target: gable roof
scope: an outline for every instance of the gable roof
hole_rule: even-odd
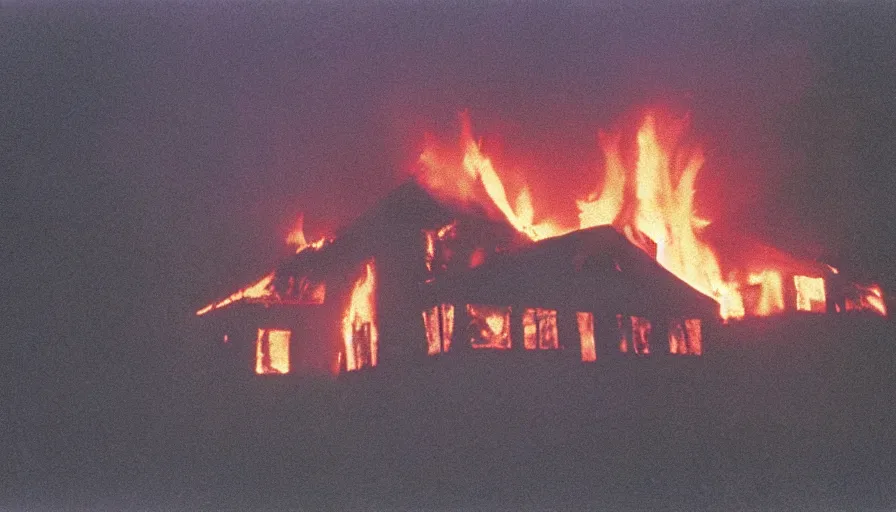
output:
[[[503,305],[519,304],[525,306],[625,314],[658,318],[680,317],[695,318],[713,318],[719,316],[719,303],[699,292],[658,264],[655,260],[631,243],[613,227],[601,226],[543,240],[499,256],[484,265],[465,272],[444,275],[425,285],[425,292],[430,303],[443,302]]]

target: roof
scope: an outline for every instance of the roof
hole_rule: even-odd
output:
[[[670,317],[713,318],[719,315],[719,306],[716,301],[696,290],[662,267],[648,255],[632,244],[612,226],[601,226],[547,239],[504,254],[479,267],[461,273],[445,274],[427,284],[424,288],[429,303],[444,302],[532,306],[627,314],[660,318]]]

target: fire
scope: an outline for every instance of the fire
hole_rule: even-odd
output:
[[[431,144],[421,155],[418,161],[425,172],[420,176],[428,187],[466,201],[475,200],[475,184],[480,184],[491,201],[515,229],[533,240],[537,240],[561,234],[565,231],[550,222],[534,223],[535,214],[530,190],[524,186],[517,196],[512,207],[503,182],[489,157],[482,152],[481,143],[474,138],[469,115],[465,111],[460,115],[462,127],[461,141],[462,155],[459,162],[452,158],[446,158]],[[464,172],[459,173],[458,168]]]
[[[511,348],[510,329],[510,308],[468,304],[467,310],[472,325],[476,330],[472,345],[474,348],[493,349],[507,349]]]
[[[297,220],[295,229],[287,236],[286,241],[287,244],[296,248],[295,252],[298,254],[309,247],[316,250],[321,248],[330,240],[326,237],[322,237],[314,242],[312,243],[308,243],[304,230],[304,215],[300,214]]]
[[[219,302],[210,304],[197,311],[195,315],[201,316],[211,311],[225,307],[235,302],[248,298],[261,298],[269,296],[272,292],[270,286],[274,278],[274,273],[270,273],[258,281],[242,289]]]
[[[724,281],[719,262],[712,248],[700,238],[699,231],[709,223],[697,215],[695,207],[695,181],[705,159],[699,149],[688,149],[679,143],[687,124],[687,119],[669,123],[661,133],[653,113],[644,117],[636,136],[637,157],[633,172],[626,169],[621,153],[619,136],[600,134],[599,142],[605,157],[605,180],[600,195],[593,193],[588,200],[578,201],[580,229],[609,223],[616,226],[634,243],[643,248],[646,244],[640,234],[647,235],[656,245],[656,259],[665,268],[701,292],[714,298],[720,303],[722,318],[743,317],[743,304],[736,284]]]
[[[374,264],[371,260],[365,266],[365,274],[357,280],[351,293],[349,304],[342,319],[342,333],[344,344],[346,368],[348,372],[368,366],[376,366],[378,348],[375,298],[376,282]]]
[[[759,297],[755,307],[754,313],[758,316],[767,316],[784,311],[783,280],[779,272],[771,270],[766,270],[760,273],[749,274],[748,283],[751,285],[759,285]]]
[[[594,318],[592,313],[584,312],[576,312],[578,329],[581,339],[581,360],[584,362],[592,362],[597,360],[596,347],[594,331]]]
[[[826,301],[825,284],[823,278],[813,278],[805,276],[794,276],[794,283],[797,295],[796,302],[796,308],[798,311],[817,312],[825,312],[826,308]]]
[[[599,133],[598,141],[605,158],[604,178],[602,189],[576,202],[579,210],[579,229],[602,225],[614,225],[635,244],[646,249],[649,239],[657,245],[656,259],[662,266],[698,290],[718,300],[723,318],[737,318],[745,314],[737,283],[723,280],[720,264],[713,249],[700,238],[699,231],[709,223],[697,215],[695,205],[695,181],[704,161],[701,149],[684,147],[680,142],[689,123],[687,119],[660,124],[654,114],[646,114],[636,135],[637,157],[633,168],[627,167],[621,148],[622,138],[620,134]],[[533,240],[560,235],[572,230],[561,228],[556,222],[546,221],[536,224],[531,189],[524,185],[512,206],[505,187],[491,159],[483,153],[481,143],[474,138],[468,114],[461,114],[462,173],[431,145],[419,158],[423,170],[422,181],[431,188],[468,200],[475,198],[473,184],[480,182],[492,204],[500,210],[512,226]],[[455,176],[453,181],[445,176]]]
[[[882,316],[886,316],[887,312],[882,290],[879,285],[871,285],[869,286],[857,286],[861,294],[860,298],[859,305],[856,309],[868,309],[873,311]]]
[[[256,341],[256,362],[255,373],[259,375],[282,374],[290,373],[289,351],[291,331],[287,330],[267,329],[259,329]]]

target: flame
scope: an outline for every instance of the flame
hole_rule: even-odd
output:
[[[588,312],[576,312],[578,329],[581,341],[581,360],[584,362],[592,362],[597,360],[596,347],[594,332],[594,318],[592,313]]]
[[[256,360],[255,373],[259,375],[285,374],[290,372],[289,350],[291,331],[287,330],[267,329],[259,329],[256,341]]]
[[[471,324],[474,328],[476,333],[472,344],[473,348],[506,349],[511,348],[510,329],[510,308],[468,304],[467,309]]]
[[[304,229],[304,214],[300,214],[296,222],[296,228],[286,237],[286,243],[291,246],[296,246],[296,255],[309,247],[315,250],[321,249],[330,240],[326,237],[322,237],[314,242],[308,244]]]
[[[461,112],[460,117],[462,127],[461,140],[462,156],[459,162],[451,158],[446,158],[430,143],[418,160],[424,172],[421,176],[423,183],[434,190],[443,192],[469,202],[475,198],[475,184],[479,183],[493,204],[516,230],[535,240],[563,234],[563,230],[550,221],[535,224],[534,220],[535,214],[530,190],[524,186],[517,196],[514,202],[515,207],[511,205],[506,189],[491,159],[483,153],[481,143],[473,135],[471,121],[467,112]]]
[[[645,241],[637,234],[642,233],[656,243],[656,260],[666,269],[701,292],[714,298],[721,304],[720,312],[723,318],[743,317],[743,304],[736,284],[724,281],[716,254],[708,244],[701,240],[697,232],[709,223],[697,215],[695,209],[695,181],[704,161],[702,150],[683,147],[679,142],[687,124],[687,119],[669,123],[660,134],[654,114],[646,114],[636,135],[637,157],[633,173],[627,172],[621,153],[619,136],[600,134],[599,142],[605,158],[605,180],[600,195],[591,193],[591,199],[578,201],[580,229],[609,223],[619,228],[636,245],[645,248]],[[626,186],[634,190],[634,194],[626,194]],[[627,198],[632,198],[634,204],[626,204]],[[630,176],[635,183],[626,182]]]
[[[704,160],[701,149],[685,147],[680,141],[688,125],[688,118],[660,124],[653,113],[647,113],[636,134],[637,158],[632,169],[626,166],[622,151],[622,135],[598,133],[598,144],[604,155],[604,177],[601,189],[576,202],[579,212],[579,229],[603,225],[614,225],[634,243],[643,248],[656,243],[656,260],[669,271],[701,292],[716,299],[720,304],[722,318],[737,318],[745,315],[738,283],[725,281],[715,252],[698,234],[710,222],[697,215],[695,205],[695,182]],[[473,184],[481,183],[491,202],[506,218],[513,227],[534,241],[570,232],[551,220],[536,224],[531,188],[523,186],[512,206],[505,187],[491,159],[483,152],[481,143],[474,138],[468,113],[461,115],[462,172],[430,144],[418,160],[424,170],[422,182],[432,189],[445,191],[465,200],[474,199]]]
[[[794,277],[794,283],[796,291],[796,309],[799,311],[816,312],[825,312],[826,308],[826,296],[824,279],[798,275]]]
[[[222,308],[246,298],[263,298],[271,295],[272,292],[270,286],[274,278],[274,273],[270,273],[258,281],[242,289],[219,302],[210,304],[202,308],[196,312],[196,316],[201,316],[211,311]]]
[[[342,332],[344,343],[346,367],[348,371],[356,370],[368,366],[376,366],[378,347],[375,299],[376,281],[373,261],[365,264],[365,274],[356,281],[351,294],[349,304],[342,319]],[[358,333],[365,333],[369,346],[361,346],[365,340],[356,339]]]
[[[301,252],[308,244],[304,232],[304,215],[300,214],[296,223],[296,227],[288,236],[286,240],[288,245],[296,247],[296,253]]]
[[[450,304],[441,304],[422,312],[427,341],[427,351],[428,355],[432,355],[447,352],[449,351],[453,332],[453,319],[454,307]]]
[[[754,273],[749,275],[748,280],[748,284],[760,286],[760,295],[753,313],[758,316],[767,316],[785,311],[784,310],[783,283],[782,275],[778,272],[773,270],[765,270],[760,273]]]
[[[882,290],[880,286],[875,284],[876,285],[864,286],[857,286],[860,290],[861,294],[860,300],[862,305],[867,305],[865,309],[869,309],[883,316],[887,316],[887,312]]]

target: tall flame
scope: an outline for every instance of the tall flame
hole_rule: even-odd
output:
[[[592,199],[577,202],[581,229],[604,224],[614,224],[635,244],[644,247],[644,242],[638,234],[644,234],[656,243],[656,259],[665,268],[704,294],[714,297],[721,305],[721,313],[724,318],[743,316],[742,300],[735,284],[723,280],[720,266],[714,250],[699,238],[699,230],[709,223],[696,215],[694,200],[696,178],[705,161],[700,149],[689,150],[680,144],[681,136],[687,124],[687,119],[669,124],[660,137],[654,114],[646,114],[636,135],[637,157],[633,174],[627,171],[621,153],[619,135],[599,135],[599,142],[605,157],[605,180],[600,195],[591,194]],[[634,193],[626,194],[626,186],[634,189]],[[626,204],[626,200],[633,197],[635,204]],[[634,183],[627,182],[630,176]]]
[[[368,366],[376,366],[378,347],[375,299],[376,280],[373,262],[368,262],[365,266],[365,274],[356,281],[351,294],[349,304],[342,319],[342,334],[344,343],[346,367],[348,371],[356,370]],[[358,340],[355,335],[360,332],[366,332],[368,340]],[[369,347],[364,347],[357,344],[365,341],[369,342]]]
[[[479,183],[492,202],[516,230],[526,235],[534,241],[564,233],[557,226],[550,222],[534,223],[535,214],[530,190],[524,186],[517,196],[512,207],[504,184],[495,168],[491,159],[483,153],[481,143],[473,136],[472,127],[468,113],[463,111],[460,116],[462,128],[461,138],[462,156],[459,162],[446,162],[432,144],[419,157],[419,162],[426,172],[421,176],[430,188],[445,191],[455,197],[470,201],[475,195],[475,184]],[[463,173],[459,176],[456,170],[458,164]]]
[[[703,153],[697,148],[688,148],[679,143],[688,124],[687,118],[658,126],[655,114],[649,113],[644,117],[636,136],[637,158],[633,169],[627,168],[621,149],[621,135],[600,133],[597,140],[605,158],[604,181],[600,190],[577,202],[580,229],[603,225],[614,225],[639,247],[646,248],[646,236],[656,244],[658,262],[668,270],[698,290],[720,302],[722,316],[726,318],[743,316],[743,302],[736,283],[725,281],[716,255],[712,248],[700,238],[699,231],[709,223],[695,213],[695,181],[704,161]],[[451,165],[438,158],[431,146],[421,155],[420,162],[427,172],[423,179],[433,188],[448,188],[456,195],[469,200],[473,195],[469,181],[479,182],[491,201],[503,214],[514,228],[536,240],[569,232],[548,221],[536,225],[531,190],[523,186],[512,207],[503,183],[490,158],[483,153],[481,145],[473,136],[469,117],[466,112],[461,115],[463,156],[461,164],[465,180],[457,179],[452,183],[444,176],[451,173]]]

